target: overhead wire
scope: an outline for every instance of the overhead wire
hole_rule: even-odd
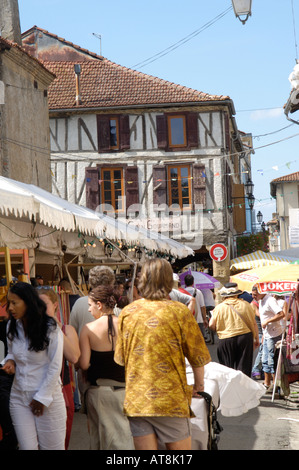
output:
[[[225,10],[214,18],[199,28],[177,42],[173,44],[165,49],[142,61],[132,66],[131,68],[142,68],[157,60],[173,51],[189,41],[211,26],[225,16],[227,13],[231,11],[233,7],[231,6]]]
[[[294,7],[293,0],[291,0],[292,11],[293,27],[294,37],[295,49],[295,53],[296,57],[295,57],[297,64],[298,62],[298,49],[297,44],[296,31],[295,16],[294,11]]]

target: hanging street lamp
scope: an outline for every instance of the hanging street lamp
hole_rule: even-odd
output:
[[[252,0],[232,0],[232,4],[236,17],[242,22],[243,26],[251,15],[251,10]],[[244,17],[245,15],[245,18],[241,18]]]
[[[257,215],[256,216],[258,223],[261,224],[263,220],[263,213],[262,215],[261,211],[258,211]]]
[[[253,194],[253,191],[254,185],[250,178],[249,178],[245,184],[245,187],[246,195],[249,196]]]

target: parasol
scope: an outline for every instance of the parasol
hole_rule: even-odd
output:
[[[236,282],[241,290],[251,292],[253,286],[256,284],[261,293],[266,293],[266,292],[278,295],[287,295],[294,292],[297,287],[297,281],[299,278],[299,265],[295,264],[288,264],[290,265],[277,266],[275,265],[262,267],[245,271],[230,277],[230,282]]]
[[[221,283],[216,279],[210,275],[206,273],[196,271],[192,271],[189,267],[189,269],[183,273],[179,275],[181,284],[184,288],[185,287],[185,283],[184,279],[187,274],[191,274],[194,278],[194,287],[198,288],[199,289],[210,289],[219,288],[221,287]]]

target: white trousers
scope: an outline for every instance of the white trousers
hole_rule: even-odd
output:
[[[18,441],[20,450],[65,450],[66,420],[66,408],[64,399],[60,386],[55,393],[53,401],[49,407],[44,407],[44,411],[42,416],[35,416],[32,412],[30,406],[33,397],[36,392],[23,392],[12,390],[10,398],[10,413]]]

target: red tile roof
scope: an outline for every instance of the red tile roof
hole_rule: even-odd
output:
[[[299,181],[299,172],[295,172],[288,175],[280,177],[275,179],[270,182],[270,192],[271,196],[275,198],[276,196],[277,184],[282,183],[288,183],[295,182]]]
[[[299,171],[292,173],[288,175],[277,178],[271,181],[271,183],[289,182],[294,182],[299,181]]]
[[[82,104],[78,107],[75,102],[76,91],[74,67],[77,62],[70,61],[62,62],[43,61],[44,65],[54,73],[57,77],[50,86],[48,96],[50,110],[61,109],[96,108],[94,107],[109,108],[123,106],[156,105],[207,102],[231,100],[228,96],[211,95],[136,71],[117,64],[104,58],[100,60],[80,61],[81,69],[80,82],[81,98]]]

